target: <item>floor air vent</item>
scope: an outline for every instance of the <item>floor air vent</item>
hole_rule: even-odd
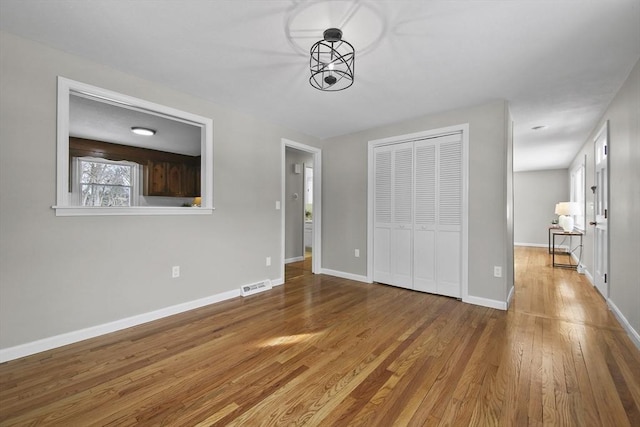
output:
[[[271,281],[268,278],[267,280],[261,281],[253,284],[245,285],[241,287],[241,296],[247,296],[266,291],[272,289]]]

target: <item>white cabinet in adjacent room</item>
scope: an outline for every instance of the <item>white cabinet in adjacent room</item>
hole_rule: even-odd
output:
[[[312,248],[313,242],[313,222],[311,221],[305,221],[304,226],[304,246],[305,250]]]

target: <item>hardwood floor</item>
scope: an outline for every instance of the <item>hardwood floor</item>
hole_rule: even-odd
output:
[[[517,426],[536,425],[617,426],[640,426],[640,354],[607,309],[605,303],[583,276],[573,271],[551,268],[546,249],[516,248],[516,290],[514,303],[508,312],[473,306],[451,299],[380,285],[368,285],[323,275],[300,275],[266,293],[232,300],[0,365],[0,425],[55,424],[69,426],[112,425],[193,425],[255,426],[259,425],[412,426],[439,425]]]
[[[312,275],[312,255],[310,251],[306,251],[304,256],[304,260],[300,261],[289,263],[285,265],[285,280],[288,281],[303,275]]]

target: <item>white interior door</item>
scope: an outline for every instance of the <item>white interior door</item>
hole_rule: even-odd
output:
[[[608,234],[607,230],[608,212],[608,168],[607,164],[608,150],[608,123],[606,123],[595,140],[595,203],[594,207],[595,221],[590,223],[594,226],[594,277],[595,285],[599,292],[607,299],[608,293],[607,273],[608,269]]]

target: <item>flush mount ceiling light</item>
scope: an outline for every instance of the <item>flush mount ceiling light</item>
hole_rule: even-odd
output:
[[[138,135],[149,136],[155,135],[156,134],[156,130],[140,127],[132,127],[131,130],[134,133]]]
[[[338,91],[343,90],[351,86],[354,80],[354,64],[355,54],[354,47],[349,43],[342,39],[342,30],[335,28],[330,28],[325,30],[323,35],[324,39],[317,42],[311,47],[310,54],[310,66],[311,76],[309,80],[310,84],[317,89],[324,91]]]

